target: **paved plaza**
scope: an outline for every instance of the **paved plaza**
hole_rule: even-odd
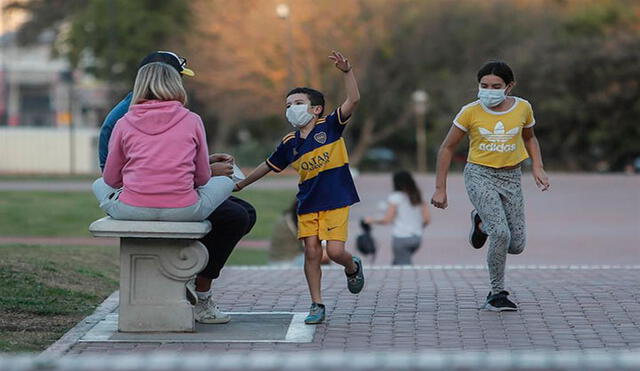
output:
[[[221,342],[195,341],[177,335],[174,340],[121,342],[117,339],[73,342],[63,353],[72,355],[91,353],[130,353],[154,351],[194,352],[295,351],[327,350],[332,351],[478,351],[531,350],[560,351],[597,349],[618,350],[640,349],[640,266],[616,267],[514,267],[507,272],[508,285],[521,309],[514,313],[496,313],[479,310],[487,294],[487,271],[480,267],[370,267],[367,271],[367,286],[359,296],[348,293],[343,272],[336,268],[326,270],[324,277],[324,294],[328,317],[326,323],[314,327],[311,341],[288,342],[268,341]],[[303,313],[308,309],[309,300],[303,274],[297,269],[234,267],[225,270],[221,279],[216,282],[216,293],[220,306],[228,311],[249,313],[256,312]],[[254,323],[258,340],[263,318],[257,315]],[[207,325],[214,332],[233,325],[233,321],[226,325]],[[116,302],[102,314],[102,318],[114,311]]]
[[[391,267],[390,227],[374,227],[379,250],[375,263],[368,259],[366,288],[360,295],[349,295],[343,272],[335,265],[324,270],[323,294],[328,316],[326,323],[316,326],[300,326],[301,317],[308,309],[310,302],[302,268],[252,267],[226,267],[214,286],[215,294],[222,309],[236,314],[229,324],[200,326],[201,334],[175,336],[162,334],[134,339],[113,333],[117,312],[117,295],[113,295],[98,310],[45,352],[45,357],[65,355],[67,359],[112,355],[135,357],[159,351],[164,354],[224,355],[226,362],[251,362],[255,366],[272,357],[305,363],[330,368],[344,363],[344,350],[359,360],[385,356],[382,364],[397,355],[406,355],[406,363],[387,363],[389,369],[407,369],[408,365],[471,365],[497,369],[515,367],[514,359],[538,359],[540,365],[551,359],[567,361],[570,369],[600,364],[602,368],[637,368],[640,360],[640,177],[616,175],[573,175],[551,174],[552,191],[538,193],[528,173],[523,177],[528,233],[527,248],[522,255],[508,257],[507,288],[521,309],[514,313],[493,313],[480,310],[488,291],[488,274],[484,264],[486,249],[474,250],[467,243],[470,207],[461,176],[453,174],[449,182],[449,207],[446,211],[431,209],[433,221],[426,231],[422,247],[414,257],[414,266]],[[364,216],[383,212],[381,204],[392,189],[389,175],[365,175],[356,178],[362,201],[351,209],[350,250],[359,231],[357,221]],[[256,186],[263,188],[295,188],[295,180],[272,177]],[[430,197],[433,184],[432,176],[418,176],[417,180],[426,198]],[[81,190],[81,185],[66,184],[69,190]],[[309,354],[327,354],[315,361]]]

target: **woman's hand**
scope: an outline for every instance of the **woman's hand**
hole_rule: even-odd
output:
[[[224,162],[233,164],[235,161],[234,157],[228,154],[224,153],[214,153],[209,156],[209,163],[211,164],[215,163]]]
[[[212,176],[225,176],[230,177],[234,174],[233,168],[233,164],[230,162],[216,162],[210,165]]]
[[[549,179],[546,173],[543,168],[539,167],[534,167],[532,170],[532,174],[536,183],[536,184],[541,191],[546,191],[550,189],[550,186]]]
[[[444,209],[446,209],[448,205],[446,190],[436,190],[433,195],[431,199],[431,204],[437,208]]]

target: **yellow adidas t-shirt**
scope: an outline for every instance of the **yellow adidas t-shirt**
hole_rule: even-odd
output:
[[[495,168],[507,167],[516,165],[529,157],[522,136],[522,128],[529,128],[535,125],[532,108],[529,102],[515,96],[515,103],[509,110],[502,112],[496,112],[476,101],[463,107],[453,120],[455,126],[468,133],[470,142],[467,161],[472,163]]]

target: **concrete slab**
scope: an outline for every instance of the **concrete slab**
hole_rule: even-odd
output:
[[[255,343],[264,342],[307,343],[312,342],[315,331],[315,326],[308,326],[303,323],[306,313],[282,312],[229,312],[233,320],[226,324],[218,324],[212,325],[196,324],[196,333],[169,333],[165,332],[151,333],[132,333],[118,332],[118,313],[111,313],[98,323],[78,341],[82,342],[112,342],[135,343],[209,343],[213,342],[230,343]]]

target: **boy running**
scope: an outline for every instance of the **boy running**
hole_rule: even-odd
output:
[[[323,117],[325,103],[323,94],[311,88],[295,88],[286,95],[286,118],[296,130],[286,135],[272,155],[264,162],[257,167],[243,180],[236,184],[236,190],[239,191],[272,171],[280,172],[290,164],[299,174],[299,191],[297,195],[298,231],[298,238],[303,240],[305,248],[305,260],[304,269],[312,301],[309,314],[305,320],[305,324],[317,324],[323,322],[325,317],[325,308],[321,295],[321,268],[322,250],[321,241],[327,241],[326,247],[329,258],[344,267],[349,291],[355,294],[359,293],[365,284],[361,260],[345,250],[345,243],[347,239],[349,206],[360,201],[349,169],[348,156],[342,133],[360,98],[357,83],[350,63],[341,53],[333,51],[329,58],[344,75],[347,97],[343,104],[327,116]]]

